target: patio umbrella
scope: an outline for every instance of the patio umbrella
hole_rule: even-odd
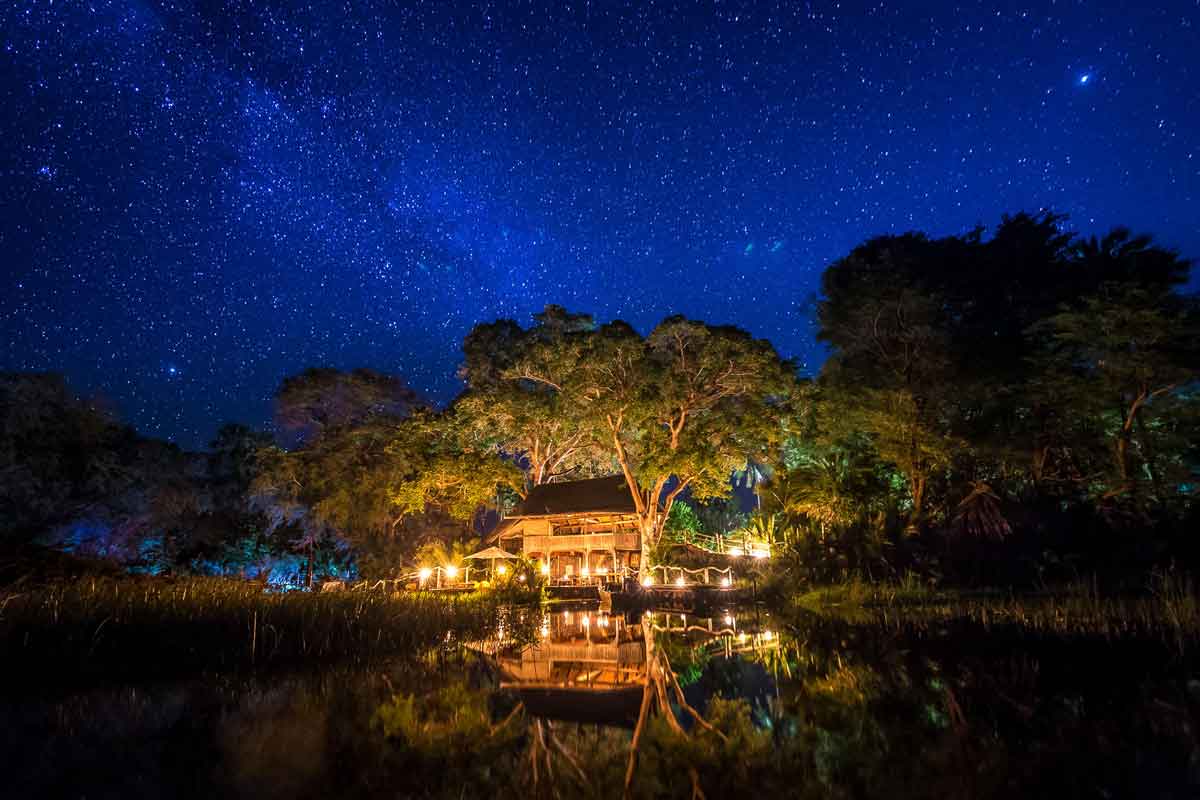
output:
[[[473,554],[466,556],[465,559],[482,560],[490,560],[493,574],[495,573],[495,560],[517,560],[518,556],[509,553],[496,546],[492,546]]]

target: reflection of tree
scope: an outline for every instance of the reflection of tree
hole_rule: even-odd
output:
[[[670,695],[674,697],[680,708],[690,716],[702,729],[715,735],[724,742],[728,741],[727,737],[713,726],[695,709],[688,703],[671,667],[666,651],[652,647],[652,633],[647,625],[647,670],[639,716],[634,730],[624,782],[624,797],[630,797],[633,780],[636,771],[639,745],[648,720],[656,711],[674,733],[686,739],[687,734],[680,724],[671,705]],[[691,781],[693,799],[706,797],[700,787],[700,777],[694,765],[688,765],[687,771]]]

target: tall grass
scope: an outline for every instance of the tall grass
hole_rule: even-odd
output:
[[[0,594],[0,672],[39,681],[98,680],[175,676],[190,673],[344,661],[359,664],[385,657],[428,654],[429,650],[492,637],[502,621],[513,631],[512,613],[487,596],[448,597],[419,594],[397,596],[370,592],[268,594],[258,585],[223,579],[197,578],[178,580],[91,579],[57,583],[23,592]]]
[[[1060,636],[1096,636],[1108,638],[1149,637],[1163,640],[1182,651],[1187,646],[1200,644],[1200,599],[1190,577],[1171,570],[1153,573],[1144,592],[1133,594],[1105,594],[1094,581],[1079,581],[1054,591],[1029,595],[938,590],[910,579],[899,583],[873,584],[858,580],[810,591],[793,598],[792,605],[801,610],[840,617],[857,622],[878,621],[896,629],[926,626],[942,622],[963,621],[988,627],[1011,626],[1030,633]]]

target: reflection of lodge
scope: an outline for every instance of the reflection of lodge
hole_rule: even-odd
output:
[[[570,610],[544,615],[538,642],[527,647],[503,649],[496,656],[502,687],[516,692],[534,716],[584,722],[631,723],[636,719],[648,673],[648,663],[657,639],[668,637],[677,644],[715,656],[731,657],[739,653],[760,652],[778,647],[779,637],[761,625],[757,614],[737,619],[731,611],[713,618],[658,612],[626,617],[595,610]]]
[[[498,658],[502,687],[517,691],[531,712],[539,716],[582,721],[614,722],[633,720],[636,716],[646,675],[647,645],[641,622],[627,622],[625,618],[600,612],[566,611],[547,615],[543,622],[540,642],[521,650],[501,654]]]
[[[628,570],[636,571],[640,563],[640,537],[632,499],[624,479],[620,475],[600,478],[537,486],[532,489],[516,514],[505,520],[495,534],[501,548],[542,563],[552,580],[578,582],[612,579]]]

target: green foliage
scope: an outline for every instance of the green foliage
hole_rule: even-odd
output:
[[[690,503],[680,501],[673,504],[669,513],[665,528],[666,532],[678,534],[695,534],[704,531],[699,515]]]
[[[461,568],[467,565],[465,557],[482,549],[482,540],[478,538],[470,538],[465,540],[451,541],[432,541],[423,546],[418,552],[416,557],[418,565],[427,566],[453,566]],[[483,563],[474,566],[484,567]]]
[[[594,446],[571,399],[561,391],[579,362],[578,343],[596,328],[589,314],[573,314],[552,304],[535,317],[536,325],[526,330],[507,320],[477,325],[463,342],[466,361],[460,372],[470,388],[455,402],[454,413],[464,449],[501,454],[517,459],[525,471],[525,488],[561,479],[607,474],[612,470],[611,459]]]
[[[642,523],[645,550],[654,549],[676,497],[686,489],[698,502],[730,495],[730,475],[751,460],[764,463],[771,459],[785,419],[792,415],[797,385],[790,364],[781,359],[770,344],[733,328],[712,326],[678,317],[667,318],[644,338],[623,322],[614,322],[565,342],[543,345],[513,369],[570,400],[566,405],[581,417],[579,423],[595,447],[608,453],[626,476]],[[540,372],[539,364],[550,359],[545,350],[571,358],[574,365],[559,383]]]
[[[882,525],[893,540],[892,521],[905,518],[907,534],[941,529],[971,539],[999,539],[1013,531],[1023,509],[1046,518],[1084,508],[1098,508],[1107,526],[1186,518],[1195,468],[1188,437],[1195,438],[1198,328],[1196,302],[1173,291],[1186,280],[1190,265],[1176,254],[1119,228],[1101,239],[1077,239],[1055,214],[1005,217],[989,240],[980,231],[936,240],[917,234],[879,237],[859,246],[824,272],[819,337],[832,347],[813,396],[814,413],[784,450],[787,475],[773,478],[782,503],[819,528],[822,536]]]
[[[1105,284],[1097,292],[1039,323],[1032,331],[1042,344],[1035,360],[1039,372],[1039,391],[1046,401],[1070,407],[1076,416],[1086,421],[1081,428],[1107,439],[1109,459],[1082,467],[1103,470],[1108,478],[1096,486],[1104,488],[1106,496],[1126,495],[1135,500],[1140,497],[1160,503],[1181,499],[1177,487],[1188,479],[1190,470],[1180,457],[1180,435],[1194,434],[1197,400],[1189,391],[1200,375],[1200,316],[1194,303],[1162,290],[1149,290],[1137,284]]]
[[[402,417],[422,404],[420,398],[397,377],[362,368],[347,372],[326,368],[311,368],[284,380],[275,395],[275,415],[280,428],[304,440],[320,436],[329,430],[356,426],[376,416]]]
[[[255,482],[253,495],[256,505],[268,513],[272,526],[291,525],[302,531],[301,542],[316,541],[333,536],[348,542],[363,554],[371,572],[387,575],[400,565],[397,561],[389,568],[383,556],[404,558],[429,536],[458,536],[483,506],[495,505],[501,487],[518,488],[522,478],[518,469],[492,454],[462,448],[454,416],[419,411],[404,419],[379,414],[356,426],[328,430],[301,449],[289,452],[274,447],[261,452],[262,473]],[[458,520],[458,525],[444,525],[447,520]]]
[[[515,734],[515,727],[503,726],[494,732],[486,693],[470,689],[464,682],[456,682],[437,690],[417,696],[410,694],[397,694],[378,708],[371,724],[396,744],[422,758],[442,763],[446,766],[465,766],[488,749],[504,747]]]
[[[28,541],[50,526],[70,520],[94,506],[117,505],[117,499],[137,483],[139,476],[129,465],[131,432],[121,428],[98,405],[75,396],[60,376],[51,374],[0,373],[0,498],[0,537]]]

